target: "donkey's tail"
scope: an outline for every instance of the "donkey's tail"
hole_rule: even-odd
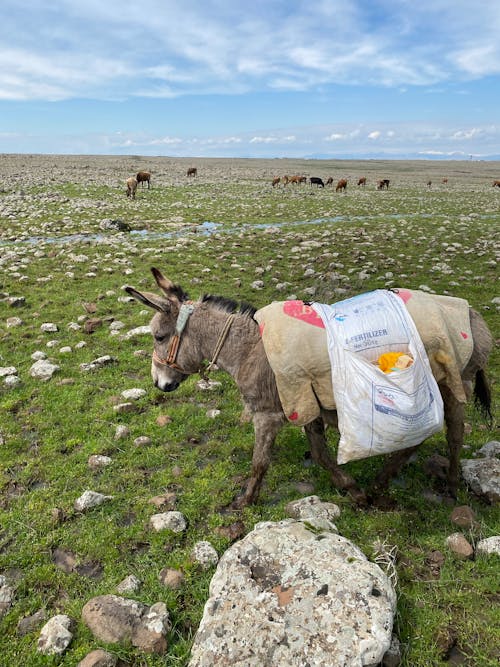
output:
[[[480,369],[476,372],[474,388],[474,404],[487,419],[490,424],[493,422],[493,418],[491,410],[492,399],[491,398],[491,388],[486,374],[483,369]]]

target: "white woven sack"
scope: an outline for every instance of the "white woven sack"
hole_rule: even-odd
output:
[[[332,370],[332,382],[337,410],[340,435],[337,458],[339,464],[379,454],[385,454],[416,445],[443,428],[443,402],[419,334],[401,299],[389,291],[377,290],[332,305],[312,304],[323,320],[327,331],[328,348]],[[409,368],[386,374],[375,363],[381,354],[393,351],[409,353],[415,361]]]

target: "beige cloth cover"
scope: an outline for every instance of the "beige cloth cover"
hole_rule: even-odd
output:
[[[335,409],[326,331],[322,320],[312,307],[301,301],[272,302],[256,312],[254,317],[259,324],[265,351],[276,379],[279,394],[285,415],[290,422],[299,425],[307,424],[320,415],[320,408]],[[467,399],[461,378],[461,373],[470,359],[473,347],[468,301],[459,298],[430,294],[416,290],[399,289],[395,291],[404,302],[417,328],[427,353],[436,382],[446,384],[459,402],[465,403]]]

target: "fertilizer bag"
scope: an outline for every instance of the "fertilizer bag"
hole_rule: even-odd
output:
[[[337,409],[340,435],[337,459],[339,464],[375,455],[389,453],[419,444],[426,438],[443,428],[443,402],[424,347],[414,323],[402,301],[390,291],[377,290],[331,305],[313,303],[313,307],[323,320],[327,331],[328,349],[332,370],[332,384]],[[396,351],[408,355],[414,361],[409,367],[385,372],[377,365],[381,355]]]

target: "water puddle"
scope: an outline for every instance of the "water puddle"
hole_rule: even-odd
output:
[[[176,239],[193,235],[207,237],[217,234],[232,234],[255,230],[288,228],[307,225],[347,224],[368,222],[381,219],[388,219],[441,218],[447,219],[449,216],[442,214],[409,213],[403,214],[392,213],[383,215],[367,216],[332,216],[299,221],[286,221],[263,223],[234,223],[230,225],[209,221],[205,221],[198,225],[189,225],[170,231],[157,232],[146,229],[125,232],[113,231],[90,233],[78,233],[57,237],[46,237],[34,236],[17,239],[0,240],[0,247],[18,244],[40,245],[45,244],[100,243],[109,243],[115,238],[130,238],[138,240]],[[487,218],[492,216],[484,214],[479,218]]]

